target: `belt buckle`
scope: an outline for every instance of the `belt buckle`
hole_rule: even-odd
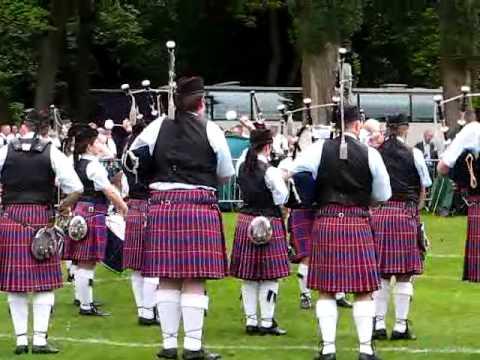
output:
[[[90,213],[94,213],[95,211],[95,207],[93,206],[89,206],[87,211]]]
[[[337,214],[338,218],[343,219],[345,216],[346,215],[342,212],[340,212]]]

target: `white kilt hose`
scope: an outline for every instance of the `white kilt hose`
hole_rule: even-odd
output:
[[[349,292],[355,293],[372,292],[379,288],[380,280],[376,258],[375,248],[369,215],[366,209],[358,207],[349,207],[337,205],[328,205],[323,207],[317,212],[312,233],[312,254],[310,260],[307,285],[311,289],[315,289],[326,293]]]
[[[248,228],[251,222],[256,216],[244,214],[239,214],[237,221],[231,258],[230,271],[231,276],[245,280],[258,281],[279,279],[289,275],[289,263],[287,242],[285,229],[281,218],[269,217],[273,231],[272,237],[268,244],[262,245],[257,245],[248,239]]]
[[[9,205],[4,207],[4,215],[0,217],[0,290],[7,292],[44,292],[63,287],[60,258],[58,254],[53,256],[49,259],[43,261],[39,261],[34,258],[31,252],[32,238],[36,230],[47,225],[48,222],[53,213],[49,206],[41,205]],[[27,224],[31,225],[32,228],[26,227],[15,220],[18,219]]]
[[[418,244],[419,218],[418,211],[416,204],[402,201],[389,201],[379,207],[371,210],[371,223],[375,241],[379,270],[382,275],[393,275],[397,274],[412,275],[423,274],[423,262],[421,256],[421,251]]]
[[[144,242],[144,249],[142,275],[146,277],[155,277],[171,279],[219,279],[226,276],[228,268],[221,213],[218,207],[215,191],[196,189],[189,190],[153,191],[149,200],[148,215],[148,229]]]

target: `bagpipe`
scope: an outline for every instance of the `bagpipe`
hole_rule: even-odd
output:
[[[476,194],[480,194],[480,190],[478,186],[478,179],[480,179],[480,160],[478,154],[477,154],[470,150],[465,150],[459,157],[455,163],[454,167],[449,171],[449,176],[455,183],[460,190],[468,192],[471,195]]]
[[[451,134],[451,130],[449,126],[447,126],[445,117],[444,106],[449,103],[455,101],[461,100],[460,111],[460,117],[457,121],[458,127],[460,131],[466,124],[465,116],[468,104],[470,98],[480,96],[479,94],[470,93],[470,87],[466,85],[461,87],[461,94],[447,99],[443,99],[442,95],[435,95],[433,98],[435,104],[434,117],[434,124],[440,123],[440,131],[443,135],[445,141],[452,140],[448,137],[453,138],[456,134]]]

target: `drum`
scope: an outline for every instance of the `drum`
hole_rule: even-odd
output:
[[[105,267],[110,270],[117,273],[121,273],[123,270],[123,249],[125,234],[125,220],[120,215],[116,214],[111,214],[107,216],[106,221],[108,236],[107,243],[104,260],[102,262]]]

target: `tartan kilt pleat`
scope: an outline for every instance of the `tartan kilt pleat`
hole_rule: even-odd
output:
[[[417,275],[423,273],[423,263],[420,249],[418,245],[418,233],[419,219],[417,207],[414,205],[408,205],[404,202],[400,201],[389,201],[376,209],[372,209],[371,214],[371,222],[377,254],[377,258],[380,274],[385,275]]]
[[[38,261],[32,256],[31,251],[32,237],[36,230],[46,225],[53,213],[48,206],[40,205],[7,205],[4,210],[10,216],[32,226],[32,228],[26,227],[5,216],[0,216],[0,290],[7,292],[40,292],[51,291],[63,287],[61,268],[60,255],[56,255],[45,261]]]
[[[295,251],[295,256],[290,260],[294,263],[298,263],[305,258],[310,257],[312,245],[311,235],[315,216],[315,211],[310,209],[292,209],[288,219],[288,230],[290,235],[289,239],[290,245]]]
[[[142,275],[146,277],[157,277],[169,279],[219,279],[226,276],[228,268],[221,213],[219,209],[215,192],[201,189],[187,190],[157,191],[151,193],[147,217],[148,229],[144,241]]]
[[[146,232],[146,223],[148,207],[148,200],[130,199],[128,203],[129,212],[126,218],[126,225],[123,252],[123,268],[137,271],[141,271],[143,262],[143,243]]]
[[[364,216],[366,210],[355,207],[348,207],[337,205],[329,205],[320,209],[315,218],[312,234],[312,254],[310,260],[307,283],[309,288],[329,293],[344,292],[358,293],[378,290],[380,279],[376,260],[375,247],[369,217]]]
[[[78,202],[73,210],[74,215],[81,215],[86,219],[88,230],[86,237],[79,241],[75,241],[66,236],[65,239],[64,253],[63,257],[65,260],[80,261],[91,261],[100,262],[105,258],[105,254],[108,237],[108,233],[106,225],[106,220],[107,206],[108,205],[90,202]]]
[[[480,197],[476,196],[468,199],[472,204],[468,207],[467,228],[467,236],[465,250],[463,280],[473,282],[480,282]]]
[[[248,227],[255,216],[244,214],[239,214],[237,220],[234,239],[233,248],[230,260],[230,275],[237,278],[255,281],[279,279],[290,275],[287,243],[285,230],[281,219],[277,218],[269,218],[272,226],[273,233],[272,238],[268,244],[264,245],[254,245],[248,238]]]

